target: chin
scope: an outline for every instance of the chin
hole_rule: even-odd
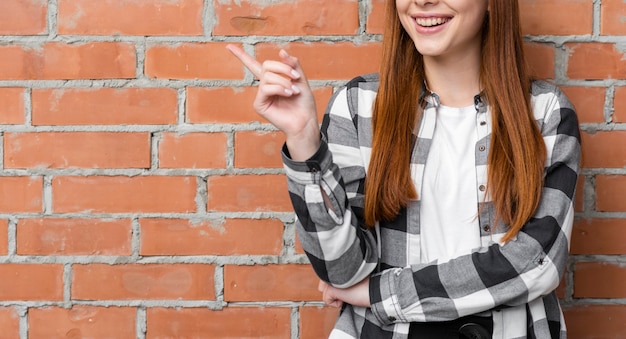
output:
[[[444,51],[442,49],[429,47],[419,46],[416,45],[416,48],[419,53],[423,56],[430,57],[435,57],[440,56],[442,55]]]
[[[444,39],[439,39],[435,40],[433,39],[423,38],[421,39],[414,39],[414,45],[419,53],[425,56],[437,56],[442,54],[446,52],[447,48],[447,43],[445,43]]]

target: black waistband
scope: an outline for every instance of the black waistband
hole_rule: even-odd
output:
[[[451,321],[420,323],[411,323],[408,338],[411,339],[491,339],[493,331],[493,322],[492,317],[484,317],[471,315]]]

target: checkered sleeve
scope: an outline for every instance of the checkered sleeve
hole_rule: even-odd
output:
[[[573,108],[565,96],[557,89],[543,84],[534,89],[537,93],[533,98],[533,109],[539,122],[548,153],[544,171],[545,175],[540,204],[534,215],[523,227],[514,240],[504,244],[495,243],[487,247],[440,262],[416,265],[408,268],[392,268],[370,277],[370,296],[373,314],[384,325],[400,322],[444,321],[489,310],[525,304],[551,293],[556,289],[565,267],[574,215],[573,202],[579,169],[580,153],[580,138],[578,122]]]
[[[363,226],[362,208],[363,204],[363,189],[365,173],[357,128],[353,120],[356,108],[351,100],[361,90],[359,85],[363,80],[356,79],[335,94],[330,102],[322,124],[322,143],[316,154],[306,161],[298,162],[291,160],[287,148],[283,147],[283,163],[287,175],[290,198],[297,217],[296,224],[299,239],[317,275],[323,280],[339,288],[349,287],[361,281],[375,269],[378,259],[377,242],[375,234]]]

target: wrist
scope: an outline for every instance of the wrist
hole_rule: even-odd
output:
[[[305,161],[311,158],[319,149],[321,142],[320,132],[316,122],[315,126],[298,135],[286,136],[286,145],[292,160],[297,161]]]

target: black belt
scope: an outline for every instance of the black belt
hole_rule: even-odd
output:
[[[408,339],[488,339],[492,338],[493,328],[493,321],[491,317],[471,316],[467,316],[452,321],[420,323],[416,322],[410,324],[409,334]]]

